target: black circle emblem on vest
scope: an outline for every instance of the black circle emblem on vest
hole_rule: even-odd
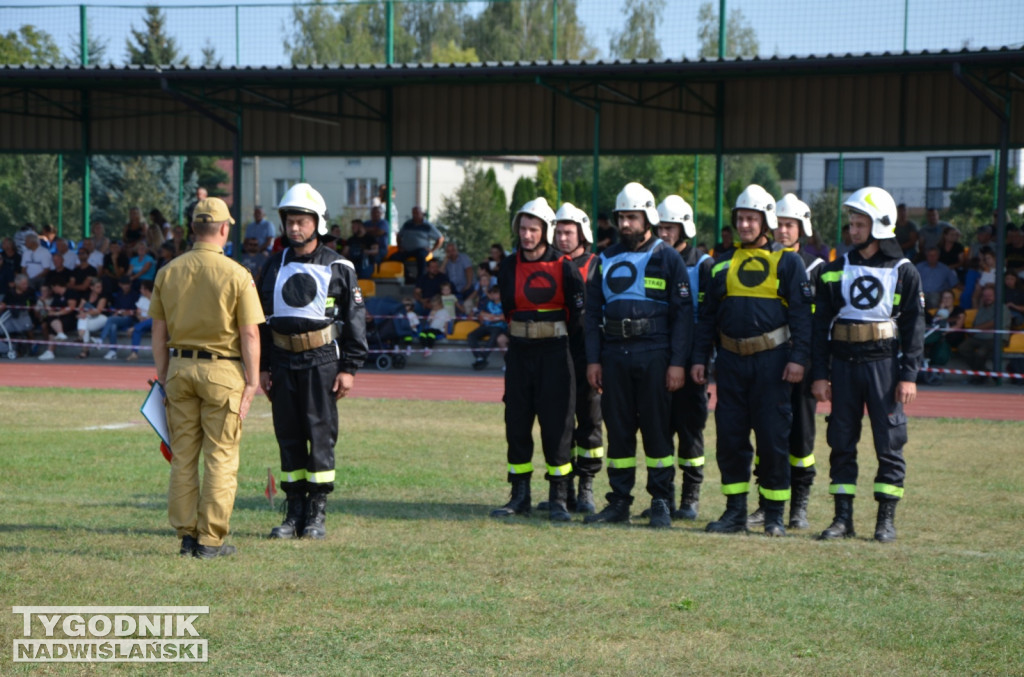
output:
[[[556,281],[549,273],[542,271],[537,271],[530,274],[524,282],[523,292],[526,298],[532,303],[536,305],[541,305],[550,301],[555,297],[556,291]]]
[[[749,288],[755,288],[761,285],[768,279],[769,273],[769,263],[767,259],[758,257],[744,259],[737,272],[737,278],[742,285]]]
[[[620,261],[611,267],[605,277],[607,283],[610,290],[615,294],[621,294],[631,287],[634,283],[637,277],[637,269],[630,261]]]
[[[850,292],[851,298],[851,305],[858,310],[867,310],[875,307],[881,302],[883,291],[881,280],[871,276],[862,276],[855,279],[852,284]]]
[[[281,290],[282,297],[285,303],[294,308],[300,308],[308,306],[316,297],[318,286],[313,276],[306,273],[298,273],[289,277],[285,282]]]

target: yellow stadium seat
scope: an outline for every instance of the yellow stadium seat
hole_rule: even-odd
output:
[[[1004,349],[1003,353],[1024,354],[1024,334],[1019,333],[1017,334],[1012,334],[1008,344]]]
[[[964,311],[965,315],[964,322],[964,328],[972,328],[974,324],[975,317],[977,313],[977,309],[973,308]]]
[[[384,261],[379,264],[377,271],[371,276],[375,279],[404,279],[404,267],[402,263],[397,261]]]
[[[376,295],[376,283],[371,279],[359,279],[358,284],[364,297],[372,297]]]
[[[472,320],[457,320],[451,333],[446,337],[450,340],[464,340],[468,338],[469,333],[481,326],[479,322]]]

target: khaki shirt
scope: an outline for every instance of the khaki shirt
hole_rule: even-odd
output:
[[[192,249],[168,263],[156,276],[149,314],[151,318],[166,321],[169,335],[168,345],[173,348],[202,350],[226,357],[241,357],[240,326],[263,324],[265,319],[251,274],[247,269],[224,255],[221,247],[199,241]]]

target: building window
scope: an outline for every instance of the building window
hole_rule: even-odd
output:
[[[369,207],[372,199],[378,192],[378,184],[376,179],[370,178],[363,178],[359,179],[347,179],[347,196],[346,205],[350,207]]]
[[[940,208],[945,207],[945,193],[955,189],[959,184],[968,179],[983,174],[991,163],[991,157],[986,155],[974,156],[931,157],[927,159],[926,178],[926,206]]]
[[[346,162],[347,166],[361,166],[361,158],[349,158]]]
[[[883,158],[858,158],[856,159],[845,159],[843,163],[843,191],[854,191],[866,186],[881,186],[883,182]],[[825,189],[837,186],[839,182],[839,159],[827,159],[825,167]]]
[[[274,184],[274,188],[275,198],[274,203],[275,205],[280,204],[286,192],[294,185],[300,183],[300,181],[297,177],[292,179],[275,179]]]

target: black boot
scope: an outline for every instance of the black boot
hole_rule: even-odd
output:
[[[531,511],[530,477],[521,477],[512,480],[511,487],[510,499],[508,503],[501,507],[491,511],[490,516],[496,518],[508,517],[516,514],[523,515],[529,515]]]
[[[671,512],[668,500],[661,498],[654,498],[651,502],[651,506],[649,510],[650,518],[649,526],[653,528],[671,528]]]
[[[597,511],[594,504],[593,489],[593,477],[585,476],[579,476],[579,490],[576,502],[576,512],[583,514],[593,514]]]
[[[747,533],[747,494],[733,494],[727,496],[727,508],[717,521],[712,521],[706,526],[705,531],[711,533]]]
[[[853,504],[854,496],[845,494],[838,494],[834,496],[835,508],[835,516],[832,524],[819,535],[818,540],[829,540],[841,538],[849,538],[855,536],[853,520]]]
[[[290,539],[302,536],[305,525],[307,500],[305,493],[291,492],[286,494],[286,515],[282,524],[272,529],[269,536],[273,539]]]
[[[306,513],[306,521],[302,537],[314,539],[324,539],[326,535],[325,523],[326,517],[326,493],[319,492],[310,494],[307,502]]]
[[[575,512],[577,508],[576,505],[577,498],[576,497],[575,487],[572,480],[567,483],[566,504],[566,508],[571,512]],[[536,508],[539,511],[550,511],[552,507],[550,501],[550,491],[549,494],[549,500],[539,502]]]
[[[809,527],[809,522],[807,516],[807,510],[811,486],[808,484],[792,485],[789,527],[793,529],[805,529]]]
[[[878,500],[878,508],[876,526],[874,540],[884,543],[890,542],[896,539],[896,530],[894,524],[895,511],[898,500]]]
[[[767,536],[774,537],[784,537],[786,533],[783,523],[785,505],[784,501],[771,500],[762,498],[761,502],[763,507],[764,523],[764,532]]]
[[[587,515],[584,519],[584,524],[607,523],[629,523],[630,519],[629,510],[631,499],[623,498],[612,493],[607,493],[606,498],[609,504],[600,512],[595,514]]]
[[[567,522],[572,520],[566,504],[567,496],[571,491],[570,487],[572,479],[557,481],[550,481],[549,490],[549,517],[551,521],[560,522]]]
[[[758,491],[758,509],[746,516],[746,528],[754,528],[758,526],[764,526],[765,522],[765,498]]]
[[[698,513],[701,484],[692,482],[684,478],[680,501],[679,509],[673,512],[672,516],[674,519],[691,520],[696,520]]]

